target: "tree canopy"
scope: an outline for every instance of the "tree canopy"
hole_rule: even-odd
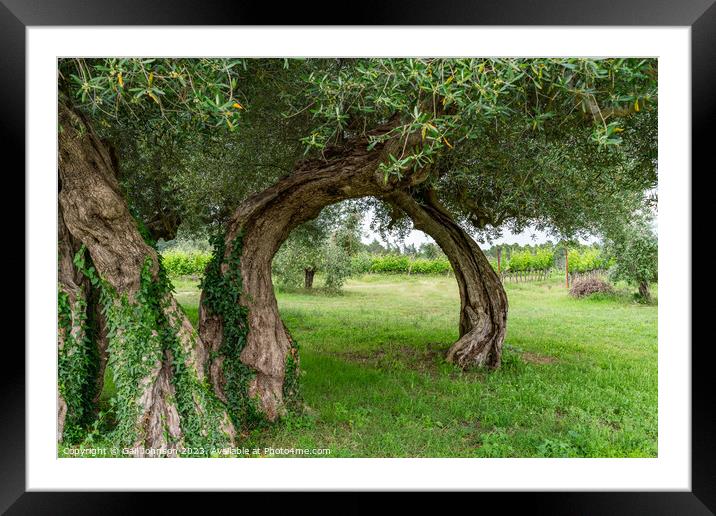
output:
[[[354,137],[368,134],[376,126],[393,121],[391,130],[371,139],[373,145],[396,136],[401,143],[380,167],[387,180],[424,170],[430,175],[425,183],[466,227],[485,236],[494,236],[506,227],[519,231],[530,224],[571,237],[580,231],[597,232],[605,215],[626,217],[643,199],[643,192],[656,186],[657,63],[652,59],[592,59],[570,58],[510,59],[467,58],[383,59],[105,59],[61,59],[60,88],[90,116],[119,157],[120,177],[132,207],[156,235],[171,238],[180,224],[198,230],[214,224],[222,224],[243,199],[290,173],[301,157],[319,157]],[[379,226],[399,225],[402,214],[392,209],[375,209]]]

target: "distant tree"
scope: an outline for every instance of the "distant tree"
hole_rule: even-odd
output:
[[[651,299],[649,284],[658,280],[658,238],[654,226],[653,214],[646,209],[638,210],[624,225],[613,225],[608,229],[604,239],[604,250],[607,256],[614,261],[611,275],[614,280],[623,280],[638,287],[639,295],[646,303]]]
[[[410,256],[416,256],[418,253],[415,244],[409,243],[403,245],[403,250],[402,254]]]
[[[439,257],[443,254],[440,248],[435,243],[431,242],[425,242],[420,245],[419,250],[419,255],[423,257],[431,260],[435,259]]]
[[[300,226],[293,231],[274,258],[273,269],[280,286],[312,288],[316,272],[323,272],[325,276],[325,288],[330,291],[339,291],[351,272],[350,258],[361,250],[360,230],[362,219],[357,211],[347,211],[340,206],[326,208],[319,217]]]
[[[325,247],[330,234],[319,218],[301,225],[293,231],[274,258],[272,269],[277,278],[279,286],[286,287],[299,287],[303,284],[304,288],[308,289],[312,288],[315,273],[323,267],[325,259]]]
[[[378,240],[374,238],[370,243],[366,245],[365,250],[370,254],[386,254],[387,250]]]
[[[360,211],[356,210],[351,205],[347,205],[339,209],[333,236],[336,244],[347,257],[351,257],[364,249],[364,245],[361,240],[361,229],[363,217]]]

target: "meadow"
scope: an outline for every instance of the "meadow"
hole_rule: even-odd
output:
[[[257,429],[242,439],[242,447],[330,449],[330,457],[657,457],[657,305],[636,303],[626,291],[583,299],[571,299],[560,278],[530,283],[508,283],[509,319],[502,367],[496,371],[461,371],[444,361],[445,352],[456,338],[459,297],[453,276],[367,275],[348,280],[342,294],[328,296],[319,289],[278,292],[278,304],[285,323],[300,346],[302,394],[307,408],[303,414],[289,416],[278,425]],[[199,292],[195,278],[174,279],[176,297],[194,324],[197,320]]]

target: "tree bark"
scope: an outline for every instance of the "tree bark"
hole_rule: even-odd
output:
[[[136,455],[143,456],[143,448],[166,448],[197,445],[202,442],[223,445],[232,443],[234,431],[225,411],[213,401],[211,393],[204,385],[204,347],[168,289],[163,290],[160,261],[154,248],[146,243],[128,209],[116,178],[116,172],[109,154],[84,116],[61,101],[59,105],[59,203],[62,217],[72,241],[86,246],[93,268],[85,269],[85,275],[97,274],[92,282],[100,288],[109,330],[104,337],[108,339],[109,362],[117,388],[119,419],[116,434],[120,444],[137,448]],[[60,243],[61,256],[65,256],[62,237]]]
[[[638,287],[640,296],[644,301],[648,303],[650,300],[650,291],[648,282],[640,282]]]
[[[304,287],[307,289],[311,289],[313,285],[314,276],[315,274],[315,270],[311,268],[306,268],[308,269],[304,269]]]
[[[347,143],[343,148],[330,150],[323,159],[302,161],[293,173],[263,192],[246,200],[237,211],[228,225],[222,273],[226,274],[234,245],[241,244],[239,265],[242,283],[237,302],[247,310],[245,344],[240,352],[240,361],[254,372],[246,393],[248,397],[257,400],[260,410],[268,420],[274,420],[284,412],[283,389],[287,356],[296,350],[279,314],[271,278],[271,264],[273,257],[292,229],[304,222],[316,217],[325,206],[350,198],[374,196],[397,204],[416,221],[416,225],[435,238],[453,263],[460,288],[462,303],[460,327],[461,339],[451,348],[449,359],[462,366],[479,365],[498,366],[505,332],[507,301],[500,282],[477,245],[445,212],[433,206],[425,207],[411,200],[407,190],[427,179],[428,170],[407,173],[399,180],[386,181],[378,166],[402,142],[390,141],[369,150],[367,138]],[[225,357],[221,356],[224,327],[223,317],[206,306],[203,295],[200,311],[200,334],[207,348],[207,355],[216,357],[210,367],[215,391],[220,398],[226,399]],[[375,131],[389,130],[389,125]]]
[[[507,297],[499,277],[494,271],[479,246],[453,219],[447,210],[443,208],[430,189],[418,201],[405,191],[398,191],[387,197],[388,201],[401,209],[411,217],[416,228],[431,236],[441,248],[451,263],[459,288],[461,303],[459,332],[460,338],[448,351],[447,360],[464,368],[475,366],[499,367],[506,328],[508,305]]]
[[[304,222],[316,217],[324,207],[344,199],[371,195],[378,191],[383,180],[376,170],[382,155],[381,150],[367,150],[368,140],[362,140],[350,147],[329,154],[326,160],[308,160],[300,164],[295,172],[259,194],[251,197],[242,204],[229,222],[225,238],[226,245],[222,274],[226,275],[234,247],[241,241],[240,260],[241,292],[237,292],[239,303],[249,311],[245,322],[248,332],[245,343],[240,351],[240,361],[253,372],[245,395],[257,401],[259,410],[270,422],[285,412],[283,396],[286,360],[294,345],[280,317],[271,279],[271,264],[275,254],[292,229]],[[216,394],[226,401],[226,356],[221,353],[224,338],[225,324],[222,314],[218,314],[207,306],[206,296],[202,294],[199,328],[202,341],[207,347],[207,355],[213,358],[209,367]]]

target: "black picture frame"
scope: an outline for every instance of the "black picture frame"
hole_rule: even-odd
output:
[[[712,152],[716,108],[716,0],[623,0],[611,3],[579,0],[510,0],[435,2],[423,0],[384,2],[366,1],[353,11],[340,15],[334,4],[294,4],[242,3],[225,1],[147,0],[112,1],[108,0],[0,0],[0,123],[5,164],[11,156],[17,158],[16,171],[25,164],[25,68],[25,29],[29,26],[70,25],[249,25],[257,24],[410,25],[691,26],[692,112],[692,171],[683,171],[694,179],[714,170]],[[692,341],[692,488],[691,492],[479,493],[481,507],[490,500],[510,509],[523,504],[533,512],[553,514],[714,514],[716,510],[716,479],[714,379],[708,354],[712,338]],[[62,514],[133,513],[133,507],[148,507],[157,501],[167,511],[177,504],[185,504],[185,496],[120,493],[55,493],[25,492],[25,353],[8,339],[4,356],[14,367],[3,367],[0,419],[0,509],[10,514]],[[362,503],[356,501],[350,507],[357,510]],[[421,504],[422,496],[410,498]]]

